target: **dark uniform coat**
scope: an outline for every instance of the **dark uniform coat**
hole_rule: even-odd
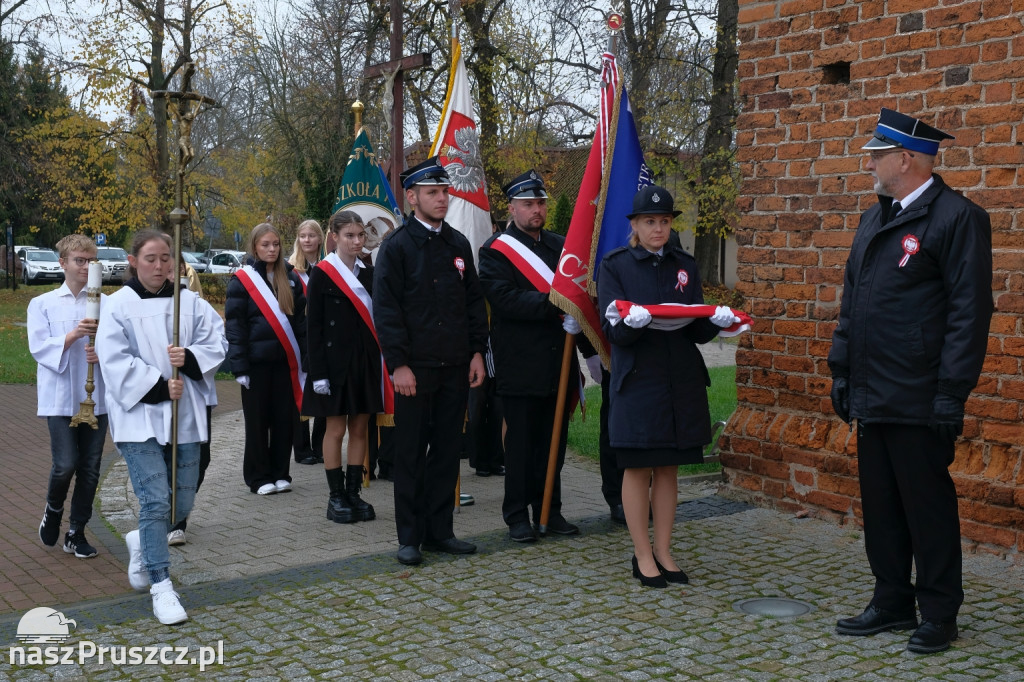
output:
[[[992,273],[991,226],[986,212],[948,187],[937,174],[932,185],[898,216],[883,226],[881,216],[892,200],[887,199],[865,212],[856,233],[846,267],[839,322],[828,359],[833,376],[849,378],[851,418],[867,422],[928,425],[935,395],[941,391],[965,401],[979,378],[984,359],[993,304],[991,291]],[[900,263],[905,255],[904,240],[911,235],[919,246],[901,268]]]
[[[706,390],[711,380],[697,345],[717,337],[719,328],[706,319],[697,319],[679,330],[665,331],[648,328],[634,329],[621,322],[614,326],[604,318],[603,329],[612,346],[609,427],[611,445],[616,448],[682,450],[703,446],[711,441],[710,417]],[[702,286],[695,259],[679,246],[665,245],[662,258],[641,247],[621,247],[608,253],[602,263],[598,285],[600,311],[604,312],[613,300],[627,300],[639,305],[665,303],[703,304]],[[680,287],[678,274],[682,269],[687,275],[687,284]]]
[[[229,345],[228,357],[232,372],[237,376],[247,375],[251,364],[288,363],[285,351],[273,329],[238,277],[234,275],[228,284],[225,306],[225,330]],[[288,316],[302,356],[299,360],[305,364],[306,343],[305,298],[301,281],[288,264],[288,276],[294,300],[293,314]],[[266,279],[266,263],[257,260],[252,266],[260,276]]]
[[[558,386],[565,335],[562,325],[560,310],[550,302],[548,294],[540,292],[504,254],[490,247],[499,235],[494,235],[480,248],[480,280],[491,309],[491,338],[497,394],[501,396],[549,396],[555,394]],[[542,229],[538,241],[513,225],[502,233],[511,236],[527,247],[549,267],[555,270],[565,239],[561,236]],[[578,361],[573,353],[570,377],[579,372]],[[594,355],[593,351],[587,343],[583,354]],[[573,380],[570,390],[575,388]]]
[[[409,216],[403,226],[389,234],[382,243],[376,262],[373,287],[374,320],[386,363],[391,372],[405,365],[412,367],[443,367],[455,365],[468,365],[474,353],[485,353],[487,344],[487,314],[483,295],[474,265],[472,250],[467,239],[445,222],[439,234],[432,232],[413,216]]]
[[[303,404],[303,414],[315,416],[337,416],[343,397],[359,399],[344,403],[345,414],[376,413],[382,409],[380,386],[380,352],[372,331],[365,323],[350,299],[320,267],[311,268],[307,291],[308,297],[308,369]],[[363,267],[358,269],[357,280],[372,294],[373,267]],[[313,390],[313,382],[329,379],[331,395],[318,395]],[[351,381],[357,385],[348,386]]]

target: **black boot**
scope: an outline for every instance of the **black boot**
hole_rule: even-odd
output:
[[[345,493],[345,472],[341,467],[333,469],[324,469],[328,481],[330,496],[326,514],[326,518],[337,523],[353,523],[357,520]]]
[[[360,498],[360,492],[363,477],[364,467],[360,465],[348,465],[347,470],[347,476],[346,495],[355,520],[362,521],[375,520],[375,514],[374,507]]]

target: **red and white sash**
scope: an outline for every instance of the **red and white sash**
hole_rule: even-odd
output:
[[[301,368],[301,356],[299,347],[290,322],[281,309],[278,300],[265,279],[256,272],[252,266],[246,265],[235,273],[270,325],[285,351],[289,366],[294,397],[297,408],[301,410],[302,398],[306,375]],[[290,282],[286,281],[280,285],[290,286]]]
[[[308,272],[302,272],[296,269],[294,271],[299,278],[302,286],[303,294],[308,296],[308,286],[309,276]]]
[[[501,234],[491,242],[491,247],[506,256],[515,268],[541,293],[548,294],[554,275],[554,271],[544,263],[542,259],[518,240],[507,234]],[[581,413],[585,415],[586,407],[582,372],[578,375],[577,398],[580,405]],[[575,406],[571,403],[569,410],[571,414]]]
[[[539,292],[547,294],[550,290],[550,286],[554,276],[554,271],[546,265],[540,257],[512,236],[507,234],[502,234],[492,241],[491,247],[505,255],[520,273],[521,272]]]
[[[712,317],[715,313],[717,306],[705,304],[690,304],[666,303],[664,304],[642,304],[652,315],[651,329],[674,331],[689,324],[695,319]],[[740,321],[720,330],[718,335],[722,337],[731,337],[751,329],[753,319],[743,311],[729,308]],[[606,317],[614,326],[627,316],[634,303],[623,300],[613,300],[606,311]]]
[[[346,296],[350,301],[363,321],[370,330],[380,350],[380,343],[373,323],[372,312],[372,299],[369,293],[355,275],[341,260],[336,253],[332,253],[316,264]],[[394,415],[394,388],[381,352],[381,378],[380,383],[385,415]]]

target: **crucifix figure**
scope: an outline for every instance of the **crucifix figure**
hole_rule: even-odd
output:
[[[391,150],[388,177],[395,197],[403,196],[399,177],[404,165],[403,98],[403,88],[404,72],[431,65],[431,53],[420,53],[403,58],[403,14],[400,0],[390,0],[390,8],[392,31],[390,37],[390,61],[368,67],[364,71],[364,77],[369,78],[384,77],[391,86]]]

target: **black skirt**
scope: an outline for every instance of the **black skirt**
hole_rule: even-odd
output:
[[[627,448],[615,447],[617,467],[621,469],[634,468],[646,468],[695,464],[703,463],[703,448],[695,447],[683,449],[667,448]]]
[[[374,363],[368,353],[353,354],[353,361],[346,374],[346,381],[340,386],[332,382],[329,395],[321,395],[314,392],[312,379],[308,377],[304,389],[302,415],[312,417],[325,417],[364,414],[375,414],[383,411],[383,403],[381,391],[381,380],[380,361]],[[359,362],[360,357],[364,362]]]

